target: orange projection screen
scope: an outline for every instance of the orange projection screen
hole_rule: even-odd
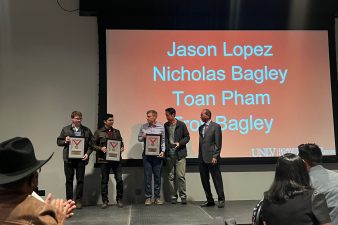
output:
[[[158,122],[166,123],[164,110],[170,106],[176,109],[178,119],[186,123],[192,138],[188,145],[188,157],[195,159],[198,155],[198,128],[201,124],[200,113],[205,107],[212,111],[212,120],[220,124],[222,128],[223,140],[221,156],[225,158],[260,157],[275,157],[288,152],[298,153],[297,146],[301,143],[315,142],[322,148],[324,155],[335,155],[334,128],[332,106],[328,35],[327,31],[292,30],[276,31],[211,31],[143,30],[106,30],[107,72],[107,111],[114,114],[115,122],[114,127],[120,130],[124,139],[126,151],[123,156],[126,159],[140,159],[142,152],[142,143],[138,142],[137,137],[141,124],[146,122],[146,110],[153,109],[159,113]]]

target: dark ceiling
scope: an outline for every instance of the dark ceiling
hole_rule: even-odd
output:
[[[177,1],[173,0],[141,1],[109,0],[80,0],[80,16],[96,16],[104,20],[106,26],[110,28],[141,29],[327,29],[331,24],[334,17],[338,15],[338,0],[221,0],[189,0]]]

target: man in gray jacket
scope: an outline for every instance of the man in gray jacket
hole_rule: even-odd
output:
[[[223,208],[225,203],[224,202],[225,199],[224,194],[222,177],[220,169],[220,154],[222,146],[222,134],[220,125],[216,123],[211,120],[211,111],[208,109],[203,109],[201,113],[201,120],[205,123],[199,127],[199,166],[200,175],[202,184],[206,195],[207,201],[200,206],[203,207],[207,207],[215,205],[213,197],[211,191],[209,179],[211,174],[218,197],[218,207]]]

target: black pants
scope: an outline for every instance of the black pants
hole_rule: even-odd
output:
[[[199,167],[200,174],[202,185],[204,189],[206,196],[208,202],[214,202],[210,186],[210,177],[210,173],[212,178],[218,197],[218,201],[224,201],[225,198],[224,195],[223,183],[219,164],[213,165],[209,163],[200,162]]]
[[[78,201],[82,201],[84,182],[85,166],[85,162],[80,159],[78,160],[69,160],[68,162],[64,162],[64,171],[66,178],[66,199],[73,199],[73,200]],[[73,197],[73,182],[75,171],[76,173],[76,179],[77,183],[76,188],[76,198],[74,199]]]
[[[109,175],[111,170],[113,170],[114,175],[116,183],[116,201],[118,200],[122,200],[123,196],[123,186],[122,173],[122,169],[121,162],[110,162],[108,163],[102,163],[100,164],[101,172],[101,188],[102,202],[108,202],[108,189]]]

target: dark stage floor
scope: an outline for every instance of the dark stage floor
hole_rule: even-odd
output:
[[[141,204],[133,204],[125,205],[124,208],[117,208],[116,205],[111,205],[106,209],[102,209],[98,206],[88,206],[76,211],[74,217],[68,220],[66,224],[87,225],[150,225],[154,224],[169,225],[215,225],[224,224],[224,219],[234,218],[238,224],[251,224],[252,210],[258,201],[227,201],[225,208],[210,207],[202,208],[199,206],[200,202],[188,202],[188,205],[166,203],[166,204],[159,206],[154,205],[148,206]]]

